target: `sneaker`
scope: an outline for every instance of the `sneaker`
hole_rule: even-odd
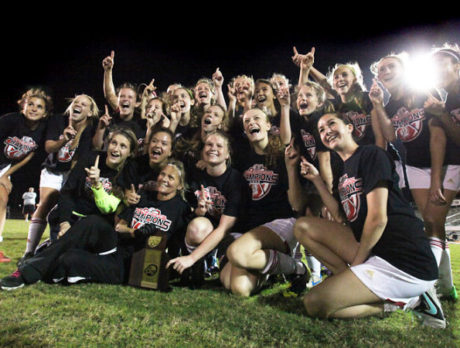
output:
[[[4,237],[0,236],[0,242],[3,242],[3,238]]]
[[[24,280],[19,270],[14,271],[10,276],[4,277],[4,278],[0,280],[0,285],[1,289],[6,290],[14,290],[23,287],[25,284]]]
[[[310,289],[319,284],[322,282],[322,275],[318,276],[314,274],[313,274],[310,279],[308,283],[307,284],[307,288]]]
[[[441,286],[440,282],[438,281],[435,286],[436,288],[438,298],[443,299],[441,300],[446,300],[450,301],[455,302],[458,300],[458,296],[457,291],[455,285],[449,288],[450,287]]]
[[[269,278],[270,280],[270,275],[268,274],[260,274],[258,277],[257,282],[255,288],[251,291],[251,295],[255,295],[261,292],[268,284]]]
[[[11,259],[7,257],[2,253],[4,252],[0,252],[0,263],[6,263],[11,261]]]
[[[439,299],[437,297],[435,288],[434,287],[428,291],[424,293],[420,296],[420,304],[412,310],[415,316],[420,319],[423,325],[428,326],[435,328],[446,328],[446,322]]]
[[[26,252],[17,262],[17,266],[18,268],[22,266],[26,260],[32,257],[33,255],[33,253],[31,252]]]
[[[291,279],[289,279],[290,281],[290,285],[287,291],[296,294],[297,296],[301,294],[306,290],[308,281],[311,277],[311,272],[307,266],[302,262],[301,262],[303,269],[304,267],[304,271],[302,274],[298,274],[292,275]]]

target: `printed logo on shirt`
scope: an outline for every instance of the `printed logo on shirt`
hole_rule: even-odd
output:
[[[459,126],[460,126],[460,109],[455,109],[450,112],[451,118],[456,125]]]
[[[72,141],[68,141],[63,147],[62,146],[58,152],[57,158],[59,162],[61,162],[66,163],[71,161],[76,151],[76,149],[71,150],[70,148],[72,143]]]
[[[211,201],[212,203],[210,207],[208,207],[207,213],[214,217],[219,217],[223,214],[227,200],[221,192],[216,188],[212,186],[207,186],[209,187],[205,187],[205,199]],[[201,190],[196,190],[194,193],[197,199],[200,199],[201,194]]]
[[[344,174],[339,180],[339,185],[338,185],[341,202],[347,217],[347,221],[353,222],[357,217],[359,213],[361,201],[359,200],[363,190],[362,187],[362,179],[353,177],[349,178],[347,174]]]
[[[8,137],[4,142],[5,146],[4,151],[5,156],[9,159],[19,160],[25,157],[30,152],[35,150],[38,146],[36,142],[32,138],[27,136],[23,136],[22,138],[14,137]]]
[[[352,111],[351,111],[344,114],[352,120],[354,127],[353,135],[357,141],[358,140],[360,139],[364,136],[365,132],[367,126],[371,124],[371,116]]]
[[[300,130],[300,131],[304,146],[308,152],[311,159],[315,161],[316,155],[316,144],[314,136],[308,132],[303,129]]]
[[[397,136],[404,142],[408,142],[412,141],[418,137],[421,133],[423,128],[423,122],[425,119],[425,114],[423,108],[419,108],[408,111],[405,107],[401,107],[398,111],[391,119],[396,131]]]
[[[109,178],[105,178],[101,177],[100,180],[101,183],[104,190],[107,194],[111,194],[112,192],[112,184]],[[91,181],[87,176],[86,178],[85,187],[88,192],[91,192]]]
[[[277,184],[279,175],[271,170],[267,169],[264,165],[260,164],[255,164],[244,172],[244,177],[249,183],[249,185],[252,191],[252,200],[259,200],[263,198],[268,195],[270,191],[272,186]]]
[[[153,224],[159,229],[165,232],[169,230],[171,225],[171,221],[166,216],[162,214],[161,210],[151,207],[140,207],[135,209],[133,217],[131,223],[131,227],[137,230],[146,224]]]

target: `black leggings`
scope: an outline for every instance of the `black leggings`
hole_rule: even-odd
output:
[[[101,216],[91,215],[75,223],[64,235],[42,251],[26,261],[19,269],[26,283],[34,283],[40,280],[49,280],[66,278],[72,280],[84,279],[88,281],[118,284],[122,282],[123,268],[116,251],[118,238],[116,232],[111,224]]]

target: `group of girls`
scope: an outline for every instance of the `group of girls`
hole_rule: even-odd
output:
[[[159,229],[167,235],[170,260],[166,267],[181,274],[203,270],[205,258],[216,251],[220,257],[220,281],[225,288],[240,296],[249,296],[259,291],[271,275],[283,274],[289,279],[292,291],[302,294],[312,273],[311,290],[303,297],[307,315],[328,318],[359,317],[402,308],[413,309],[426,325],[445,328],[446,323],[434,286],[436,282],[440,295],[456,300],[444,225],[448,209],[460,188],[459,124],[458,109],[460,101],[460,53],[456,46],[435,49],[432,56],[439,72],[438,86],[428,93],[413,92],[403,76],[407,65],[403,55],[388,55],[371,66],[375,79],[370,90],[366,91],[358,64],[337,64],[326,77],[314,67],[315,49],[300,55],[295,48],[292,60],[299,68],[299,83],[292,89],[287,78],[280,74],[257,80],[245,75],[236,76],[228,85],[228,104],[222,92],[224,77],[218,68],[210,79],[200,79],[192,90],[176,83],[160,95],[152,80],[141,93],[132,85],[124,84],[115,92],[113,82],[114,53],[104,59],[104,93],[113,111],[107,109],[101,117],[94,99],[84,94],[73,99],[65,115],[52,115],[48,96],[30,90],[23,98],[21,113],[1,117],[5,150],[2,156],[0,226],[2,231],[8,194],[11,190],[9,176],[22,166],[42,146],[49,155],[44,162],[40,183],[40,204],[32,219],[25,253],[16,272],[0,281],[2,289],[13,289],[44,279],[60,282],[94,281],[119,284],[127,282],[131,253],[143,246],[147,237]],[[38,254],[34,252],[48,221],[54,240]],[[407,186],[423,220],[419,219],[401,189]],[[305,248],[308,268],[298,256],[299,244]],[[321,283],[321,263],[332,273]],[[12,139],[20,138],[21,151],[19,155]],[[448,95],[444,101],[436,92],[440,88]],[[384,88],[391,97],[384,103]]]

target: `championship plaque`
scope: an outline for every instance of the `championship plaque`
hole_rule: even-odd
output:
[[[129,284],[133,286],[152,289],[165,290],[169,288],[168,270],[165,268],[168,261],[166,252],[167,236],[159,230],[156,234],[148,237],[144,248],[134,253],[132,257],[130,268]]]

